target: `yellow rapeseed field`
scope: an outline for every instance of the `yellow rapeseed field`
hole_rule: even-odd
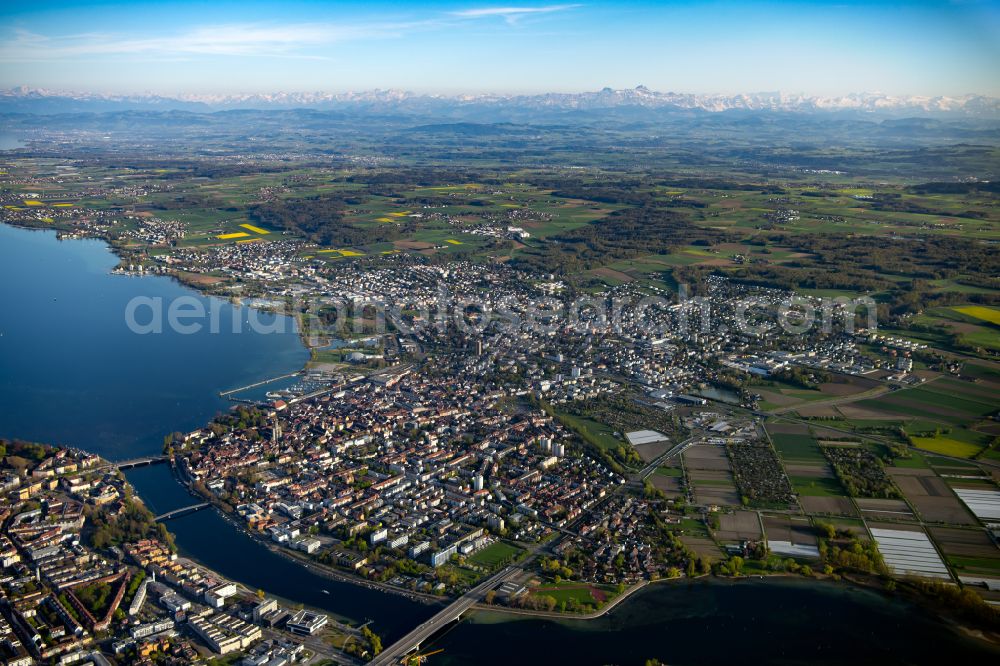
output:
[[[953,308],[956,311],[1000,326],[1000,310],[984,306],[965,306]]]
[[[975,455],[980,451],[982,447],[969,443],[946,437],[912,437],[913,443],[919,448],[924,449],[945,455],[964,458],[969,458]]]
[[[363,256],[363,253],[348,249],[326,249],[324,250],[319,250],[319,253],[331,254],[335,253],[340,255],[342,257],[352,257]]]

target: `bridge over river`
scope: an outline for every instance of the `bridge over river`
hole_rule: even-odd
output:
[[[400,663],[408,653],[420,647],[420,644],[451,623],[460,619],[461,615],[479,601],[490,590],[523,571],[522,566],[510,565],[470,590],[386,649],[370,662],[368,666],[381,666]]]
[[[160,522],[205,509],[210,507],[212,505],[207,502],[203,502],[179,508],[159,515],[155,517],[155,521]]]
[[[94,471],[109,470],[115,469],[124,470],[143,466],[167,463],[170,461],[169,456],[163,455],[157,456],[149,456],[108,463],[97,467]]]

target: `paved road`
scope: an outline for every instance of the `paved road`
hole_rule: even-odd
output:
[[[649,477],[664,461],[683,452],[686,448],[705,436],[704,433],[698,432],[681,442],[675,445],[667,451],[656,458],[639,472],[637,477],[640,482]]]
[[[886,394],[896,389],[893,385],[883,384],[863,392],[845,396],[835,396],[828,399],[815,400],[777,408],[769,411],[770,414],[777,415],[781,415],[795,411],[804,407],[814,408],[812,407],[833,406],[873,398]]]
[[[273,639],[298,643],[302,645],[314,655],[304,663],[313,664],[326,663],[330,661],[343,666],[362,666],[364,661],[332,648],[325,642],[321,635],[309,636],[300,636],[265,628],[263,634],[265,639]]]
[[[563,538],[580,536],[572,528],[583,520],[583,516],[564,528],[558,528],[559,533],[555,539],[548,540],[532,545],[519,563],[510,565],[473,588],[389,647],[368,664],[376,666],[401,663],[405,656],[418,647],[435,633],[457,619],[465,612],[477,604],[487,592],[502,583],[523,574],[540,552],[552,550]],[[587,513],[592,511],[615,495],[624,490],[625,485],[618,485]]]

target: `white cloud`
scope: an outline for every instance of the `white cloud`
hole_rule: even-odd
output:
[[[452,16],[469,19],[496,17],[502,17],[511,25],[525,16],[558,12],[580,7],[580,4],[562,4],[537,7],[498,7],[471,9],[451,12]]]
[[[254,24],[232,24],[194,27],[176,34],[134,38],[113,34],[83,33],[52,37],[21,29],[14,31],[13,37],[0,43],[0,61],[26,61],[57,60],[75,57],[118,55],[137,55],[171,57],[192,55],[318,57],[299,53],[311,47],[352,40],[397,37],[430,24],[426,22],[356,24],[309,23],[278,25]]]
[[[512,25],[525,16],[556,12],[581,6],[572,3],[534,7],[493,7],[452,12],[427,19],[395,22],[379,21],[353,23],[319,22],[281,24],[263,23],[240,23],[194,26],[171,33],[150,34],[138,37],[116,33],[97,33],[93,32],[58,35],[48,35],[16,28],[0,36],[0,62],[50,62],[70,59],[127,56],[158,60],[186,59],[195,56],[326,58],[317,52],[325,45],[349,41],[398,38],[414,32],[446,28],[456,29],[470,19],[500,17]]]

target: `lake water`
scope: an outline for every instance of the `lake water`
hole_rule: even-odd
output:
[[[20,136],[6,132],[0,131],[0,150],[13,150],[22,148],[26,146],[25,142],[21,138]]]
[[[912,606],[867,590],[837,584],[791,579],[727,581],[717,580],[657,584],[648,586],[603,617],[588,621],[556,621],[528,618],[511,620],[511,615],[479,612],[432,643],[422,646],[422,651],[444,650],[433,658],[435,666],[470,664],[498,666],[514,663],[545,663],[587,665],[618,664],[640,666],[653,657],[665,664],[801,664],[813,666],[829,664],[949,664],[996,663],[1000,653],[957,635],[951,629]]]
[[[99,241],[57,241],[52,233],[0,227],[0,435],[80,446],[114,459],[159,452],[163,434],[197,428],[229,405],[217,392],[299,369],[308,356],[295,334],[220,333],[135,335],[125,324],[124,309],[133,296],[161,297],[166,301],[193,293],[168,278],[115,276],[108,273],[117,261]],[[670,664],[765,663],[796,664],[872,663],[995,663],[998,653],[962,637],[937,620],[906,604],[849,586],[798,581],[751,580],[734,583],[721,581],[652,585],[595,621],[553,621],[479,612],[423,648],[443,650],[431,664],[640,664],[653,657]],[[391,642],[434,612],[433,608],[405,598],[325,578],[265,548],[212,509],[169,521],[181,552],[248,586],[355,621],[374,620],[373,628]],[[129,470],[128,478],[156,514],[189,504],[194,500],[173,478],[168,465]],[[212,299],[200,300],[230,316],[234,306]]]
[[[219,412],[234,404],[217,395],[221,391],[301,369],[309,357],[289,319],[279,322],[274,315],[259,312],[259,321],[266,325],[283,324],[284,333],[259,334],[245,324],[234,334],[232,320],[245,323],[252,312],[219,299],[200,297],[170,278],[158,276],[138,277],[110,274],[117,261],[104,242],[96,240],[57,240],[54,232],[26,230],[0,224],[0,379],[0,435],[49,443],[78,446],[111,459],[123,459],[161,452],[164,434],[201,427]],[[184,334],[164,325],[162,333],[135,334],[126,323],[126,307],[136,296],[161,300],[163,311],[178,298],[196,299],[206,311],[218,312],[218,333],[213,333],[207,318],[199,333]],[[140,309],[134,318],[142,324],[150,320],[149,309]]]
[[[710,386],[706,388],[696,391],[697,394],[708,398],[714,400],[736,405],[740,405],[740,396],[734,391],[727,389]]]

